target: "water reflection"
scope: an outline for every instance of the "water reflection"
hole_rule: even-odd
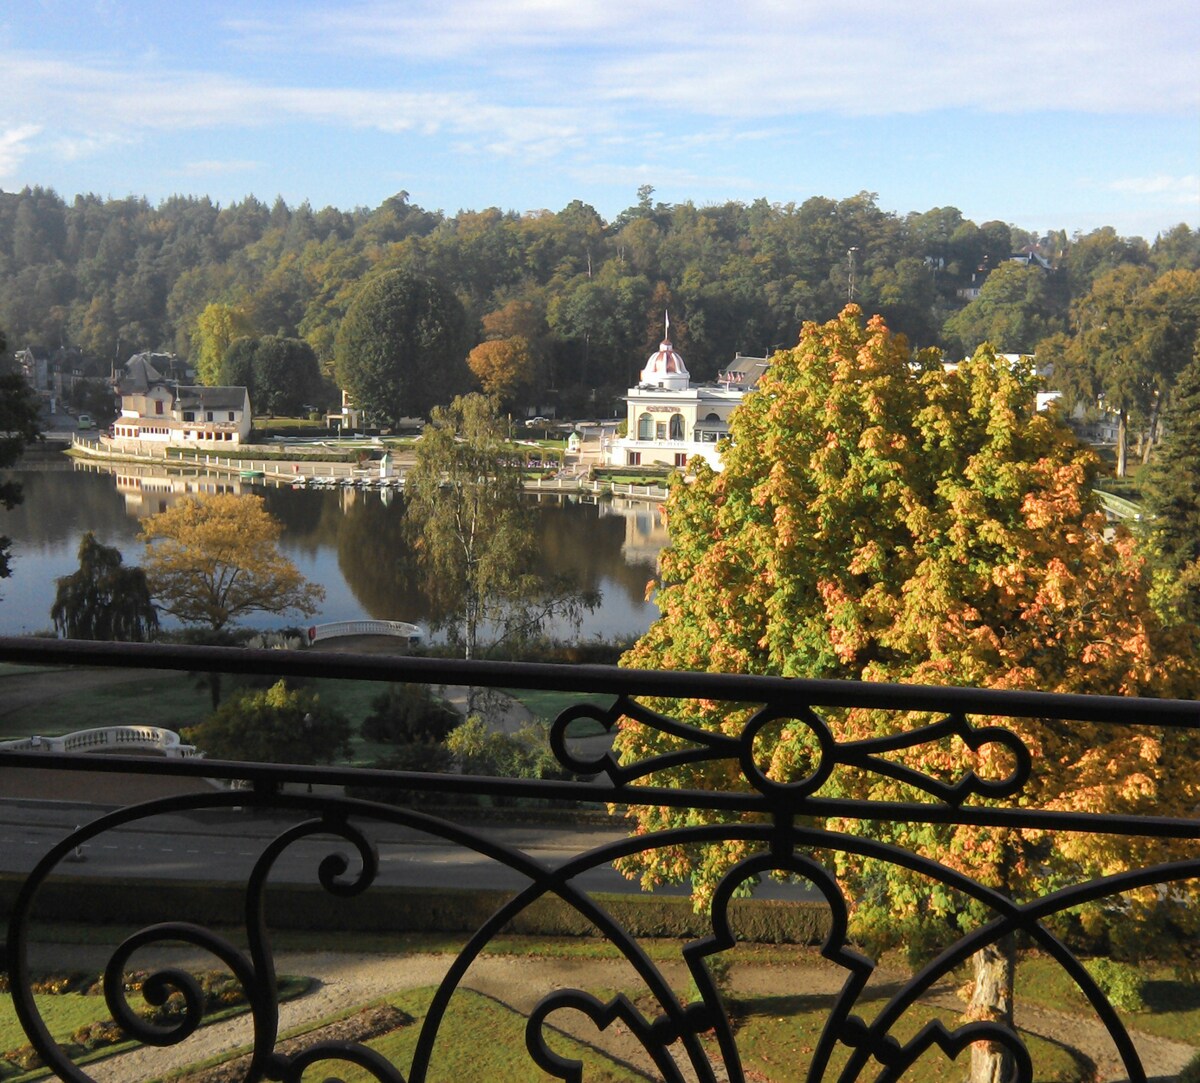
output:
[[[404,529],[404,501],[394,494],[348,489],[318,490],[256,485],[233,478],[202,474],[170,475],[150,469],[74,464],[62,457],[9,473],[24,486],[25,501],[11,512],[0,513],[0,531],[13,539],[12,578],[0,582],[0,634],[27,634],[49,627],[56,578],[76,570],[79,538],[91,529],[102,543],[118,548],[130,564],[140,562],[139,521],[196,492],[255,492],[284,526],[281,547],[307,577],[325,586],[327,594],[319,620],[348,620],[368,617],[428,623],[434,615]],[[600,502],[543,494],[537,498],[536,537],[548,570],[570,574],[582,588],[601,591],[602,606],[583,621],[582,638],[627,637],[643,632],[658,611],[644,600],[647,581],[653,576],[658,553],[668,540],[659,506],[622,499]],[[246,622],[261,627],[278,626],[280,618],[264,615]]]

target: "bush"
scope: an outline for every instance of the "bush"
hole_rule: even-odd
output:
[[[1185,1066],[1177,1079],[1177,1083],[1200,1083],[1200,1053]]]
[[[30,1071],[44,1066],[44,1062],[39,1053],[31,1045],[27,1044],[4,1053],[3,1057],[23,1071]]]
[[[71,1042],[89,1051],[103,1047],[116,1044],[124,1040],[126,1036],[124,1030],[115,1022],[109,1020],[90,1023],[78,1028],[71,1036]]]
[[[1136,1012],[1145,1011],[1147,1007],[1144,997],[1144,981],[1138,969],[1133,966],[1104,958],[1096,958],[1085,963],[1085,968],[1114,1007],[1124,1011]]]
[[[372,711],[362,722],[361,733],[364,738],[385,743],[403,745],[417,742],[434,743],[443,741],[461,719],[455,710],[433,696],[430,686],[413,684],[391,684],[386,691],[372,701]],[[424,769],[417,767],[407,767],[413,770]]]

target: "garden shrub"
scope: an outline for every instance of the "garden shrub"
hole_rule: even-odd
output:
[[[1104,958],[1096,958],[1085,963],[1085,968],[1114,1007],[1124,1011],[1138,1012],[1145,1011],[1147,1007],[1144,997],[1144,980],[1136,967]]]
[[[1197,1054],[1184,1068],[1177,1078],[1177,1083],[1200,1083],[1200,1054]]]

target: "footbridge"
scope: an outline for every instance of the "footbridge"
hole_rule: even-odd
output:
[[[404,639],[411,647],[419,644],[424,635],[419,627],[407,622],[384,620],[356,620],[325,623],[310,626],[307,631],[307,640],[310,645],[333,638],[365,636],[389,636]]]
[[[0,751],[38,751],[51,753],[126,752],[152,751],[160,753],[169,758],[190,758],[204,755],[193,746],[182,742],[179,734],[163,728],[145,725],[119,725],[87,729],[56,737],[35,735],[30,737],[0,742]]]

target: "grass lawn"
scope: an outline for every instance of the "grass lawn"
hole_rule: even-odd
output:
[[[97,1022],[106,1022],[112,1019],[102,994],[66,993],[34,995],[35,1005],[51,1036],[64,1048],[77,1065],[89,1063],[128,1049],[137,1047],[140,1043],[128,1041],[86,1052],[82,1048],[71,1044],[70,1038],[80,1027]],[[0,1082],[9,1083],[46,1077],[46,1069],[23,1070],[5,1058],[5,1054],[27,1045],[28,1040],[17,1019],[11,1000],[6,994],[0,1001]],[[283,976],[279,981],[280,1000],[291,999],[307,991],[311,983],[308,978]],[[215,1010],[205,1016],[205,1025],[248,1012],[248,1006],[244,1004]],[[131,994],[130,1004],[136,1008],[141,1002],[140,994]]]
[[[585,703],[594,705],[604,710],[611,706],[615,697],[609,694],[530,690],[522,689],[503,689],[505,693],[522,703],[536,719],[550,725],[561,711],[571,706]],[[603,727],[588,718],[576,722],[571,728],[571,734],[579,736],[590,736],[603,732]]]
[[[490,998],[464,989],[456,992],[441,1026],[426,1079],[431,1083],[459,1083],[463,1080],[496,1080],[547,1081],[556,1078],[539,1071],[526,1049],[524,1033],[526,1017]],[[424,1018],[435,989],[412,990],[387,999],[418,1022],[366,1043],[407,1074],[419,1034],[419,1022]],[[584,1061],[583,1077],[590,1083],[634,1083],[646,1077],[630,1071],[608,1057],[566,1037],[556,1037],[549,1042],[557,1053]],[[347,1083],[366,1083],[376,1078],[356,1068],[338,1066],[338,1075]]]
[[[1171,967],[1158,964],[1148,964],[1139,968],[1144,981],[1143,996],[1147,1006],[1145,1011],[1119,1013],[1127,1027],[1200,1047],[1200,987],[1178,980]],[[1091,1015],[1092,1009],[1073,982],[1052,958],[1032,956],[1021,961],[1016,971],[1017,997],[1051,1008],[1079,1015]]]
[[[212,708],[207,687],[182,673],[138,673],[130,680],[72,692],[68,685],[61,695],[0,715],[0,739],[27,737],[36,732],[50,737],[106,725],[120,725],[133,721],[175,730],[201,722]],[[32,667],[4,666],[0,672],[0,698],[6,676],[37,671]]]
[[[738,1046],[748,1078],[769,1080],[773,1083],[798,1083],[806,1079],[810,1060],[825,1024],[832,998],[807,996],[760,997],[739,1004]],[[1034,1083],[1071,1083],[1082,1079],[1082,1067],[1066,1050],[1027,1034],[1022,1035],[1034,1061]],[[953,1066],[936,1046],[921,1056],[903,1076],[905,1083],[939,1083],[963,1076],[970,1052],[964,1049]],[[915,1004],[891,1031],[900,1041],[909,1041],[924,1024],[940,1018],[949,1028],[959,1024],[959,1015]],[[823,1078],[835,1079],[848,1058],[848,1049],[840,1044],[830,1060],[833,1067]],[[859,1012],[867,1019],[886,1002],[881,999],[859,1001]],[[866,1071],[865,1078],[874,1078],[876,1072]]]

